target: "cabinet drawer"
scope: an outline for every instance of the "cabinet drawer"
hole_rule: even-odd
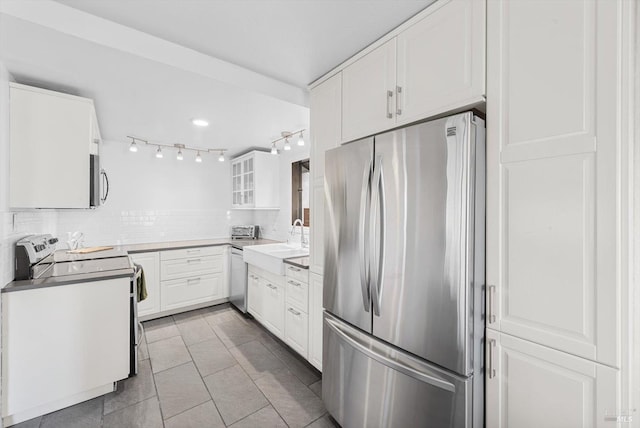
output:
[[[295,305],[286,304],[285,321],[285,342],[300,354],[306,359],[308,356],[308,315]]]
[[[222,272],[223,268],[223,255],[215,256],[196,256],[183,259],[167,260],[163,260],[161,264],[161,279],[162,281],[213,273]]]
[[[163,251],[161,253],[161,260],[171,260],[185,258],[193,258],[202,256],[206,256],[223,255],[226,246],[210,246],[208,247],[201,247],[180,249]]]
[[[294,280],[303,282],[308,284],[308,269],[305,269],[290,265],[286,264],[286,276]]]
[[[162,293],[161,308],[163,311],[213,300],[219,297],[222,286],[222,281],[223,275],[219,273],[217,274],[211,274],[161,282]]]
[[[286,280],[286,299],[288,303],[294,304],[300,307],[304,313],[308,313],[308,295],[309,291],[308,288],[308,284],[288,277]]]

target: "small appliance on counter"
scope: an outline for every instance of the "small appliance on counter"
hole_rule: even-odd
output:
[[[236,226],[232,226],[231,231],[231,239],[258,239],[259,235],[259,225],[238,225]]]

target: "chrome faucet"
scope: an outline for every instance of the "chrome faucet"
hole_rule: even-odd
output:
[[[301,219],[296,219],[293,224],[291,231],[291,235],[292,237],[296,226],[299,225],[301,229],[300,236],[301,234],[301,248],[307,248],[308,246],[308,242],[305,238],[304,233],[304,228],[303,223]]]

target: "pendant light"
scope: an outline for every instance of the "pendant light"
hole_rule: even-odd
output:
[[[202,162],[202,158],[199,151],[198,150],[195,160],[197,163],[201,163]]]
[[[297,143],[298,146],[304,146],[305,144],[305,142],[303,138],[303,134],[304,133],[300,132]]]
[[[275,142],[272,143],[271,153],[272,155],[276,155],[278,154],[278,150],[277,150]]]
[[[129,150],[134,153],[138,151],[138,147],[136,143],[135,139],[133,139],[129,147]]]
[[[288,140],[288,138],[285,138],[285,140],[284,147],[283,147],[285,151],[289,151],[291,150],[291,146]]]
[[[224,162],[225,160],[224,151],[220,151],[220,156],[219,154],[218,161],[220,162]]]
[[[163,154],[160,146],[158,146],[155,156],[155,157],[159,159],[163,158]]]
[[[181,149],[179,149],[177,154],[176,159],[181,161],[182,159],[183,161],[183,155]]]

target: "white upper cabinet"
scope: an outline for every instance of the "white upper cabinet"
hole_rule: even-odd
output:
[[[342,72],[342,141],[346,142],[390,128],[395,124],[395,118],[396,46],[395,37],[345,68]]]
[[[275,209],[279,208],[279,164],[278,157],[266,152],[253,151],[231,160],[232,186],[232,206],[236,209]]]
[[[616,201],[625,180],[617,162],[626,143],[619,140],[617,115],[621,108],[619,46],[621,0],[573,1],[556,2],[536,1],[488,1],[488,10],[487,195],[487,243],[488,327],[556,349],[615,367],[620,367],[620,280],[625,264],[618,249],[626,238],[623,225],[624,204]]]
[[[476,0],[448,0],[434,4],[432,12],[397,36],[397,54],[396,121],[398,125],[415,121],[483,101],[485,90],[485,2]]]
[[[399,126],[447,112],[474,106],[484,101],[485,87],[485,21],[486,13],[484,1],[472,0],[440,0],[431,5],[421,14],[420,19],[390,39],[343,68],[342,111],[342,142],[347,142]]]
[[[93,101],[88,99],[33,87],[10,83],[10,207],[15,208],[90,208],[90,154],[97,154],[100,137]]]
[[[621,404],[617,398],[620,384],[618,371],[612,368],[503,334],[487,331],[486,379],[486,428],[506,428],[571,427],[575,428],[616,427],[615,419],[621,414]],[[499,407],[491,403],[500,403]]]

